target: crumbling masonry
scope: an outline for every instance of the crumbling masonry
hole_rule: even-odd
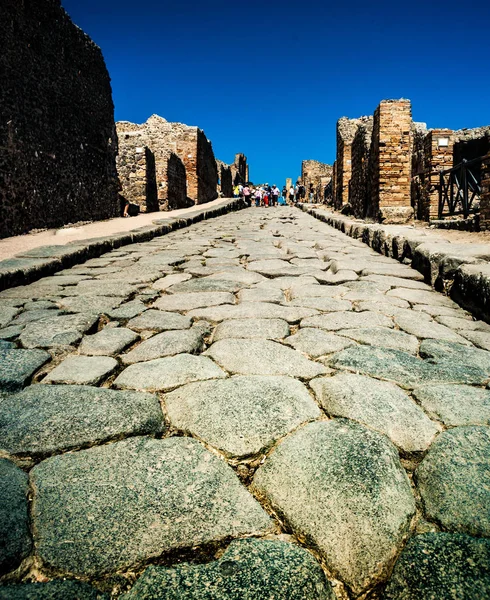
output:
[[[326,201],[326,197],[332,181],[333,171],[333,166],[314,160],[307,160],[302,162],[301,181],[302,184],[305,188],[307,196],[311,192],[313,192],[315,202],[322,203]]]
[[[69,223],[113,217],[118,214],[116,162],[117,144],[110,79],[101,51],[84,32],[74,25],[57,0],[42,0],[23,2],[16,0],[2,0],[0,25],[0,153],[0,238],[23,233],[35,228],[57,227]]]

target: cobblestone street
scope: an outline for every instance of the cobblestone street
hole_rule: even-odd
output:
[[[329,600],[361,597],[406,600],[490,597],[490,389],[490,327],[423,282],[423,275],[292,207],[248,209],[211,219],[148,241],[126,246],[27,285],[0,291],[0,568],[2,600],[94,598],[214,600]]]

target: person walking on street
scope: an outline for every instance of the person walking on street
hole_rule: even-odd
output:
[[[251,192],[249,186],[246,184],[243,189],[243,193],[244,199],[248,206],[249,208],[251,205],[251,200],[250,196]]]
[[[294,204],[295,196],[295,191],[293,186],[291,185],[290,189],[289,190],[289,200],[291,204]]]
[[[282,204],[285,205],[287,204],[287,190],[286,186],[283,186],[282,193]]]
[[[279,188],[275,185],[273,185],[272,190],[272,204],[273,206],[277,206],[280,193],[280,192]]]

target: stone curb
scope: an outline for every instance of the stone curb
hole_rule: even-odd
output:
[[[109,251],[129,244],[144,242],[201,221],[220,216],[230,212],[243,209],[247,206],[239,199],[231,199],[225,201],[220,205],[209,208],[204,206],[178,218],[168,219],[156,219],[152,224],[129,231],[119,233],[109,236],[84,240],[57,246],[43,246],[15,256],[0,262],[0,291],[11,287],[28,284],[62,270],[84,262],[92,258],[96,258]]]
[[[379,253],[402,262],[410,259],[412,267],[424,275],[424,280],[436,290],[449,294],[454,301],[472,313],[478,318],[490,323],[490,245],[478,244],[461,244],[432,240],[425,234],[415,230],[410,235],[410,228],[406,226],[388,226],[356,220],[304,204],[297,204],[298,208],[351,237],[360,240]]]

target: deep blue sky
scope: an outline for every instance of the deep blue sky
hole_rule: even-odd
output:
[[[273,0],[224,1],[180,0],[61,0],[74,22],[87,32],[102,49],[112,80],[116,119],[142,123],[154,112],[169,120],[202,127],[212,142],[217,158],[231,163],[235,152],[244,152],[250,159],[252,180],[281,184],[287,176],[298,177],[303,158],[332,163],[335,157],[335,122],[342,116],[356,117],[372,113],[381,99],[405,97],[412,100],[414,120],[426,122],[429,127],[467,128],[490,124],[490,0],[424,0],[371,2],[308,0],[288,2]]]

